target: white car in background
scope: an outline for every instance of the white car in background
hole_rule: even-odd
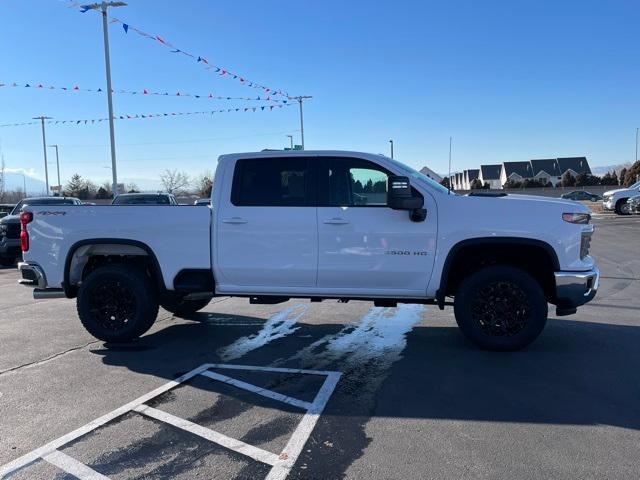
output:
[[[640,181],[639,181],[627,188],[612,190],[608,191],[603,194],[603,207],[605,210],[614,211],[619,215],[628,215],[631,213],[628,201],[630,198],[635,196],[640,195]]]

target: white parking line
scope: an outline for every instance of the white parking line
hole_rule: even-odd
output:
[[[99,473],[73,458],[57,450],[44,456],[44,460],[72,475],[81,480],[109,480],[107,477]]]
[[[40,459],[44,460],[81,479],[106,479],[106,477],[58,450],[66,444],[104,425],[108,422],[127,413],[134,411],[192,433],[261,462],[272,466],[267,480],[282,480],[287,476],[301,452],[340,378],[341,372],[254,366],[215,364],[205,364],[103,416],[0,467],[0,479],[8,476]],[[306,410],[304,415],[283,451],[279,455],[258,448],[157,409],[144,405],[148,401],[172,389],[197,375],[200,375]],[[309,403],[214,372],[209,372],[213,369],[243,370],[265,372],[321,375],[326,377],[313,402]]]
[[[194,434],[234,451],[252,458],[263,463],[274,465],[278,459],[277,455],[272,453],[237,440],[194,423],[154,408],[144,405],[140,405],[133,410],[135,411]]]
[[[311,403],[294,398],[260,387],[223,375],[216,373],[217,372],[203,371],[202,375],[215,380],[220,381],[257,394],[263,396],[307,410],[311,407]]]

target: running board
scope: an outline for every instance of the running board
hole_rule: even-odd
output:
[[[38,299],[49,299],[62,298],[66,298],[66,296],[63,289],[34,289],[33,294],[33,298],[37,300]]]

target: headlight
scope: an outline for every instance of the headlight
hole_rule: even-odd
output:
[[[565,222],[577,224],[589,224],[591,215],[586,213],[563,213],[562,218]]]

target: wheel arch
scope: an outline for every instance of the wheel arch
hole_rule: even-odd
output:
[[[64,265],[64,277],[62,285],[66,297],[73,298],[77,295],[77,287],[78,275],[81,276],[91,257],[100,256],[143,256],[148,260],[150,273],[157,288],[161,291],[166,290],[160,265],[154,252],[147,244],[136,240],[112,238],[83,239],[75,243],[69,248]],[[79,251],[84,254],[80,257],[76,256]]]
[[[486,259],[495,263],[501,263],[508,259],[513,260],[519,250],[525,250],[529,253],[536,252],[540,259],[545,259],[546,265],[538,265],[539,269],[534,272],[537,279],[542,281],[546,293],[552,296],[551,283],[553,279],[553,271],[560,271],[560,264],[557,254],[550,244],[541,240],[519,237],[483,237],[463,240],[455,244],[450,250],[444,262],[441,274],[439,287],[436,293],[436,299],[440,308],[444,307],[445,297],[453,293],[459,282],[460,269],[467,267],[465,273],[471,273],[484,265],[482,260]],[[515,260],[515,266],[526,266],[529,260],[524,258]],[[459,264],[467,258],[473,259],[468,266]],[[471,254],[489,255],[487,257],[477,256],[470,257]]]

